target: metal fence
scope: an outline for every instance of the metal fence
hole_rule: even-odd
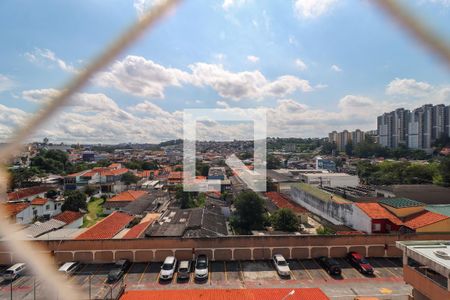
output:
[[[97,72],[112,62],[115,57],[134,42],[145,30],[151,28],[166,13],[181,0],[168,0],[159,2],[159,4],[154,6],[133,25],[120,36],[83,70],[79,73],[61,89],[59,94],[50,100],[47,105],[40,110],[12,136],[6,145],[0,149],[0,157],[3,163],[0,169],[0,198],[4,203],[7,199],[7,190],[8,174],[5,167],[10,159],[20,151],[21,146],[39,126],[52,116],[58,109],[67,103],[73,94],[83,88],[91,77]],[[9,250],[14,252],[16,258],[28,264],[41,281],[48,286],[53,294],[63,294],[65,299],[83,299],[79,292],[64,288],[64,278],[60,277],[56,272],[50,255],[45,255],[45,249],[38,249],[25,242],[25,237],[20,235],[14,224],[10,224],[5,217],[0,217],[0,234],[8,243]],[[446,43],[424,25],[417,20],[403,7],[394,0],[371,0],[376,3],[419,41],[439,57],[450,67],[450,48]],[[106,294],[104,299],[115,299],[116,292],[124,288],[123,284],[111,287],[110,298]],[[6,216],[4,208],[0,205],[0,216]]]

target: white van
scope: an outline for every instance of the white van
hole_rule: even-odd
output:
[[[65,263],[60,267],[58,271],[65,275],[71,275],[78,269],[79,265],[79,263],[77,262],[69,262]]]
[[[18,277],[24,274],[26,270],[26,265],[23,263],[17,263],[6,270],[3,274],[3,278],[6,280],[10,280],[10,281],[14,280]]]

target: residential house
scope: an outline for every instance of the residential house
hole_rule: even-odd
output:
[[[122,211],[124,207],[125,207],[132,202],[145,197],[149,197],[149,196],[148,192],[141,190],[130,190],[122,192],[121,193],[107,200],[103,206],[104,210],[104,213],[109,214],[115,211]]]
[[[9,203],[4,203],[4,208],[9,219],[15,223],[20,224],[28,224],[32,222],[33,220],[33,214],[32,209],[30,203],[26,202],[7,202]]]
[[[39,197],[41,198],[45,197],[46,192],[53,188],[51,187],[53,186],[38,186],[34,187],[31,187],[27,188],[19,189],[15,191],[8,193],[7,197],[9,202],[31,201],[32,200]]]
[[[31,202],[31,204],[33,212],[33,216],[36,218],[44,218],[48,219],[53,216],[58,214],[61,213],[61,209],[63,202],[61,201],[57,201],[56,199],[44,198],[34,198]]]

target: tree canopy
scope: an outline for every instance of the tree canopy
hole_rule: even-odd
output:
[[[252,230],[259,230],[263,228],[266,220],[265,211],[263,201],[255,192],[251,191],[244,191],[239,194],[234,202],[236,210],[232,220],[232,226],[245,233],[248,233]]]
[[[80,209],[85,210],[86,210],[87,206],[86,199],[86,195],[83,193],[79,191],[66,191],[65,196],[65,200],[61,208],[63,212],[67,210],[72,211],[79,211]]]
[[[299,220],[295,213],[290,209],[288,208],[281,208],[274,212],[271,216],[270,220],[272,225],[275,230],[281,231],[294,232],[298,230],[299,224]]]

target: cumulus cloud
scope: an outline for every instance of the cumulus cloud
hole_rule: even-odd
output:
[[[0,92],[6,91],[13,87],[14,86],[14,82],[8,77],[4,75],[0,74]]]
[[[134,56],[130,55],[121,61],[116,61],[107,72],[100,72],[93,80],[95,84],[104,87],[113,87],[123,92],[129,93],[136,96],[145,97],[164,98],[164,89],[169,86],[180,86],[184,83],[190,81],[191,77],[188,73],[174,68],[167,68],[152,61],[139,56]]]
[[[331,70],[335,72],[342,72],[342,69],[337,65],[333,64],[331,67]]]
[[[304,19],[309,19],[316,18],[324,14],[330,10],[337,2],[337,0],[296,0],[294,3],[294,11],[297,17]]]
[[[56,66],[63,71],[70,73],[76,73],[79,71],[71,64],[66,62],[60,58],[56,56],[54,52],[48,49],[35,48],[34,51],[25,53],[25,57],[32,63],[46,65],[52,67]]]
[[[395,98],[399,104],[408,108],[414,108],[425,103],[435,104],[439,104],[443,103],[446,104],[450,103],[450,85],[436,86],[429,83],[409,78],[396,78],[386,86],[386,94]]]
[[[255,63],[259,62],[260,58],[259,60],[259,57],[251,55],[249,55],[248,57],[247,55],[247,60],[253,63]]]
[[[190,72],[174,68],[167,68],[152,61],[138,56],[128,56],[121,61],[116,61],[108,71],[99,73],[93,81],[96,84],[103,87],[112,87],[124,92],[137,96],[142,97],[164,98],[164,92],[165,88],[173,86],[179,87],[184,84],[188,84],[200,87],[208,86],[212,88],[222,97],[235,100],[248,99],[262,99],[266,97],[283,97],[298,90],[305,92],[311,91],[312,88],[308,81],[289,75],[281,76],[272,81],[268,80],[259,70],[252,71],[232,72],[224,69],[222,64],[195,63],[188,66]]]
[[[302,71],[303,71],[307,69],[307,65],[300,59],[298,57],[295,61],[295,64],[297,67],[298,68]]]

